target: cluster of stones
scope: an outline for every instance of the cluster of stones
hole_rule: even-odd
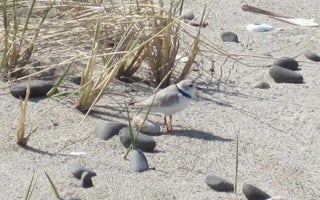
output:
[[[129,165],[130,170],[137,172],[141,172],[150,169],[148,164],[147,159],[143,152],[153,152],[156,146],[156,143],[152,136],[159,136],[161,133],[161,127],[157,124],[143,118],[139,116],[133,117],[133,125],[135,126],[129,127],[124,124],[116,122],[105,122],[99,125],[95,128],[94,135],[102,140],[108,140],[118,134],[121,144],[126,148],[131,148],[133,137],[135,142],[135,148],[130,152]]]
[[[248,200],[289,200],[279,197],[272,197],[264,191],[253,185],[245,183],[242,187],[242,191],[245,196]],[[219,192],[233,192],[234,190],[234,185],[228,181],[224,179],[214,175],[208,175],[205,179],[205,183],[212,189]]]

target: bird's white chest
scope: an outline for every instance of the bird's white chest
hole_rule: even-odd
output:
[[[173,103],[163,107],[159,107],[157,110],[157,112],[163,113],[165,115],[170,115],[174,113],[178,112],[184,109],[191,103],[191,99],[179,94],[179,100],[177,102],[173,102]]]

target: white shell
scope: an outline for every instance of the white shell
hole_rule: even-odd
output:
[[[246,27],[248,31],[255,32],[265,32],[273,30],[273,27],[270,25],[262,23],[262,24],[257,23],[253,23],[253,24],[246,25],[248,26]]]
[[[70,152],[69,155],[79,156],[80,155],[84,155],[87,153],[85,152]]]

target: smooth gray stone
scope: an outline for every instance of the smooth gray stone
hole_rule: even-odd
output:
[[[308,50],[304,52],[304,56],[310,60],[317,62],[320,62],[320,56],[315,53],[312,52]]]
[[[153,136],[157,136],[161,135],[161,126],[158,124],[149,120],[145,120],[144,122],[144,118],[140,116],[136,116],[134,117],[133,118],[133,125],[135,126],[136,130],[140,130],[140,132],[141,132],[148,135]]]
[[[148,170],[149,168],[147,160],[143,152],[139,149],[135,149],[130,152],[130,154],[129,167],[131,171],[138,172],[142,172]]]
[[[111,138],[116,135],[118,135],[120,130],[125,127],[126,127],[126,125],[121,123],[115,122],[105,122],[101,124],[100,124],[95,128],[94,133],[95,136],[102,140],[107,140]]]
[[[151,136],[138,132],[133,128],[133,133],[136,138],[136,148],[140,149],[145,152],[152,152],[154,149],[156,145],[156,143],[154,139]],[[131,145],[131,141],[129,133],[129,128],[127,127],[125,127],[120,130],[119,135],[121,143],[127,148]]]
[[[221,37],[222,41],[227,42],[234,42],[238,43],[239,42],[237,34],[232,32],[223,32],[221,35]]]
[[[96,173],[88,171],[85,171],[81,176],[81,187],[86,188],[93,187],[92,178],[94,176],[96,176]]]
[[[303,83],[303,76],[300,74],[285,68],[277,66],[273,66],[269,69],[269,73],[271,77],[272,77],[275,82],[280,83]]]
[[[271,198],[271,196],[267,194],[267,193],[256,187],[250,184],[243,184],[242,191],[244,195],[245,195],[248,200],[265,200],[269,198]]]
[[[185,19],[189,20],[193,20],[195,17],[194,13],[192,12],[188,12],[184,14],[183,17]]]
[[[277,59],[276,59],[273,64],[273,65],[285,68],[291,70],[297,70],[299,65],[297,61],[295,59],[288,57],[282,57]]]
[[[234,191],[234,187],[233,184],[217,176],[213,175],[208,175],[205,180],[206,184],[211,188],[214,190],[221,192],[232,192]]]
[[[55,84],[51,81],[39,80],[34,80],[30,81],[30,98],[37,97],[45,97],[47,93],[54,85]],[[26,94],[26,92],[28,81],[24,81],[13,85],[10,91],[10,92],[14,97],[19,98],[24,98]]]
[[[96,173],[92,171],[87,169],[81,165],[74,163],[73,163],[69,165],[69,168],[74,177],[78,179],[81,179],[82,174],[85,172],[89,172],[91,174],[96,174]]]

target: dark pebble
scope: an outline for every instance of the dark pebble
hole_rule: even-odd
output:
[[[242,191],[244,195],[245,195],[248,200],[265,200],[269,198],[271,198],[271,196],[270,196],[265,192],[258,188],[252,185],[248,184],[244,184],[242,188]]]
[[[77,85],[80,85],[81,83],[81,76],[72,76],[74,77],[70,77],[69,80],[71,82]]]
[[[304,56],[309,59],[316,62],[320,62],[320,56],[308,50],[304,52]]]
[[[81,187],[86,188],[93,187],[92,178],[92,177],[97,175],[95,174],[97,173],[86,171],[81,175]]]
[[[221,192],[232,192],[234,191],[234,187],[233,184],[217,176],[213,175],[208,175],[205,180],[206,184],[211,188],[214,190]]]
[[[135,149],[130,152],[129,165],[130,170],[134,171],[135,172],[140,172],[148,170],[149,168],[147,160],[143,152],[139,149]]]
[[[126,127],[126,125],[121,123],[115,122],[105,122],[101,124],[100,124],[95,128],[94,133],[95,136],[102,140],[107,140],[111,138],[116,135],[118,135],[120,130],[124,127]]]
[[[298,62],[294,59],[289,57],[282,57],[277,59],[276,59],[273,64],[273,65],[285,68],[291,70],[297,70],[298,68],[298,64],[299,66]]]
[[[45,97],[47,93],[54,85],[55,84],[51,81],[39,80],[32,80],[34,81],[30,81],[30,98],[35,97]],[[23,81],[25,82],[18,83],[13,85],[10,91],[10,92],[14,97],[19,98],[24,98],[26,94],[26,92],[28,81]]]
[[[227,42],[234,42],[238,43],[239,42],[237,34],[236,34],[232,32],[223,32],[221,35],[221,37],[222,41]]]
[[[303,83],[303,76],[300,74],[295,72],[288,69],[277,66],[273,66],[269,69],[269,73],[271,77],[272,77],[275,82],[280,83]]]
[[[137,136],[137,131],[135,131],[133,127],[134,136],[136,137],[136,148],[138,148],[146,152],[152,152],[154,149],[156,145],[156,143],[154,139],[150,136],[139,132]],[[121,143],[127,148],[130,146],[131,142],[129,132],[129,128],[127,127],[125,127],[120,130],[119,135]]]
[[[90,174],[94,174],[96,173],[92,171],[87,169],[84,167],[78,164],[72,163],[69,167],[70,170],[74,177],[78,179],[81,179],[82,174],[85,172],[89,172]]]

